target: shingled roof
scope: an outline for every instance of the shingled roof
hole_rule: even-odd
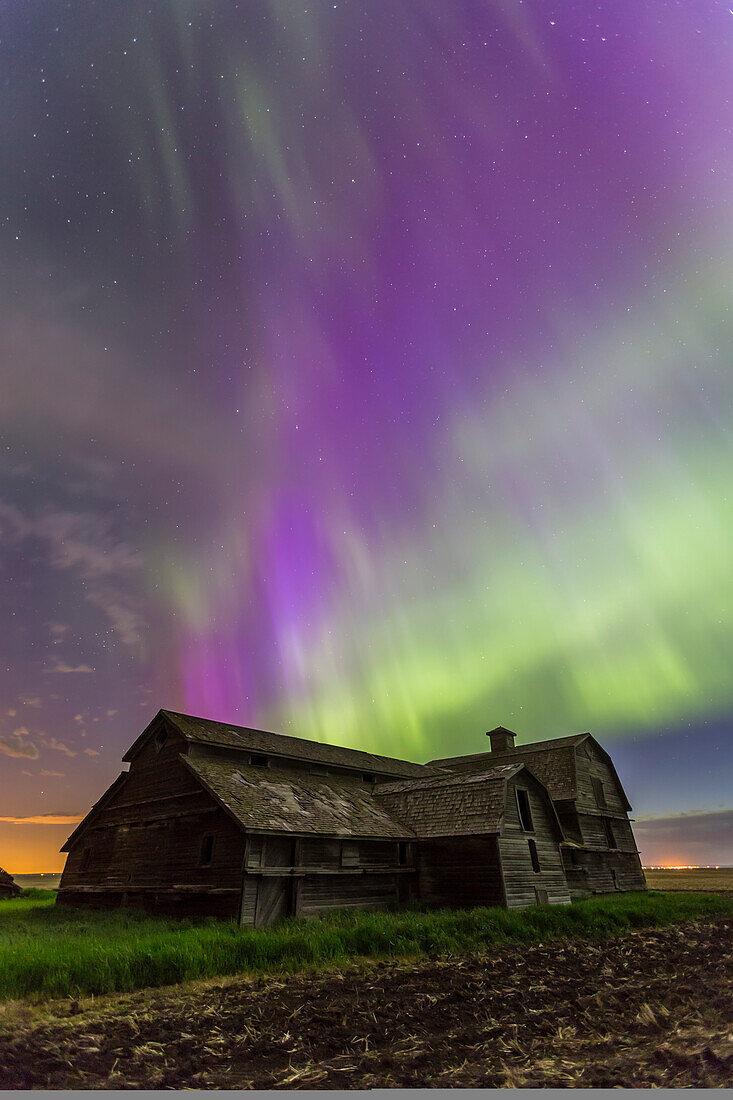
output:
[[[630,809],[629,805],[612,761],[608,754],[589,732],[515,746],[503,752],[491,752],[459,757],[438,759],[429,762],[428,767],[437,767],[464,774],[483,769],[490,764],[504,765],[515,762],[525,764],[547,788],[552,798],[557,801],[574,800],[577,796],[576,748],[589,739],[607,759],[617,780],[626,806]]]
[[[342,767],[362,772],[394,777],[405,776],[420,776],[428,770],[422,765],[377,755],[362,751],[246,727],[242,727],[162,709],[153,721],[135,742],[123,759],[129,762],[153,725],[161,717],[170,722],[187,741],[250,751],[274,757],[304,760],[318,764]]]
[[[444,774],[412,781],[380,784],[374,789],[374,799],[382,804],[391,815],[401,821],[421,837],[457,836],[493,833],[500,830],[506,802],[506,783],[509,778],[523,769],[522,763],[482,769],[469,775],[457,775]]]
[[[273,768],[267,770],[242,764],[235,759],[194,758],[182,756],[182,760],[203,785],[242,826],[258,831],[313,835],[397,839],[409,839],[414,835],[409,827],[392,818],[388,810],[372,798],[371,790],[350,782],[340,782],[337,776],[318,777],[305,773],[295,776],[292,772]]]
[[[490,753],[447,760],[433,761],[433,765],[463,774],[483,770],[492,763],[497,764],[507,764],[518,762],[526,765],[548,789],[552,798],[557,800],[572,799],[576,797],[576,782],[575,751],[573,746],[549,747],[553,743],[548,743],[548,748],[538,749],[536,745],[521,746],[501,753]]]

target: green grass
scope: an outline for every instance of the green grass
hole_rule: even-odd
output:
[[[529,943],[559,938],[599,938],[632,929],[649,928],[680,920],[733,914],[733,899],[712,895],[653,892],[590,898],[566,907],[543,906],[512,912],[498,908],[457,911],[335,912],[315,920],[289,919],[267,929],[240,929],[236,925],[211,919],[200,921],[163,919],[132,910],[94,912],[55,906],[53,891],[35,891],[33,896],[0,902],[0,1000],[73,996],[127,991],[199,978],[246,972],[291,971],[308,967],[334,965],[353,959],[455,954],[466,950],[489,951],[506,944]]]

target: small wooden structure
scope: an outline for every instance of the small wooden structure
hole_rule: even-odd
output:
[[[22,892],[21,889],[15,882],[11,875],[0,867],[0,899],[12,898],[20,896]]]
[[[590,845],[587,823],[612,818],[621,841],[626,802],[617,780],[610,782],[607,755],[589,735],[514,749],[510,731],[492,731],[492,752],[423,765],[161,710],[125,755],[130,770],[122,773],[77,827],[62,850],[69,852],[57,899],[60,904],[104,907],[132,904],[168,914],[211,914],[249,925],[265,925],[284,915],[314,915],[332,908],[381,908],[413,902],[444,906],[567,904],[571,894],[594,889],[643,888],[623,864],[614,877],[604,860],[637,854],[629,826],[630,852]],[[603,814],[584,805],[596,773],[603,773],[609,804]],[[558,745],[560,765],[552,765],[551,746]]]

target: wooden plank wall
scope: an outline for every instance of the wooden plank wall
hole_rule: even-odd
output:
[[[498,842],[507,908],[524,908],[538,903],[538,891],[547,891],[547,904],[569,904],[570,896],[564,872],[556,829],[553,823],[548,797],[543,787],[525,773],[521,773],[507,782],[507,798],[503,828]],[[518,786],[528,791],[534,828],[532,832],[525,832],[522,828],[517,807],[516,790]],[[535,840],[540,866],[539,873],[533,870],[528,841],[530,837]]]
[[[304,837],[296,840],[250,834],[248,840],[246,854],[246,873],[242,899],[240,919],[242,924],[260,923],[268,915],[265,894],[278,890],[280,886],[269,883],[271,878],[282,886],[280,876],[267,873],[281,871],[293,877],[293,911],[295,915],[312,916],[331,909],[358,908],[378,909],[399,903],[401,880],[410,876],[410,872],[398,864],[398,842],[390,841]],[[355,862],[342,865],[342,843],[346,843]]]
[[[604,816],[611,822],[616,843],[619,850],[626,852],[635,852],[636,848],[631,826],[626,815],[616,817],[612,813],[604,814],[599,812],[591,813],[578,813],[578,818],[584,845],[590,848],[609,849],[604,823]]]
[[[394,874],[344,873],[335,875],[315,874],[305,876],[301,881],[298,902],[298,915],[315,915],[331,909],[361,908],[368,909],[382,909],[398,903],[398,876]]]
[[[503,904],[503,894],[496,838],[492,836],[444,838],[420,842],[418,853],[418,896],[420,901],[429,905],[462,908]]]
[[[598,852],[585,849],[564,849],[563,856],[570,893],[574,897],[580,897],[595,893],[612,893],[618,890],[625,891],[637,891],[646,889],[646,882],[637,853],[613,851]]]
[[[606,800],[606,808],[612,813],[627,814],[618,785],[611,767],[590,741],[587,741],[576,749],[576,803],[579,811],[586,809],[603,809],[597,805],[592,783],[593,778],[601,780]]]
[[[197,911],[191,891],[230,891],[232,895],[225,904],[221,899],[211,903],[218,914],[223,905],[229,917],[238,915],[244,845],[244,833],[195,780],[178,758],[183,739],[170,737],[159,753],[151,742],[132,763],[127,781],[71,850],[60,885],[60,900],[70,903],[81,890],[124,892],[130,905],[140,891],[187,889],[191,912]],[[201,865],[202,840],[207,834],[215,838],[210,866]]]

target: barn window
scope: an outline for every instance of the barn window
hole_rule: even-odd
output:
[[[375,781],[375,775],[372,773],[362,773],[362,781],[366,784],[373,784]]]
[[[262,863],[262,850],[263,846],[261,837],[250,837],[247,848],[246,855],[246,870],[255,870],[260,868]]]
[[[597,807],[603,809],[607,806],[603,784],[601,780],[597,778],[593,778],[592,781],[594,796]]]
[[[87,870],[90,864],[91,860],[91,847],[87,847],[83,849],[80,864],[80,870],[83,871]]]
[[[536,843],[531,837],[528,841],[529,850],[533,871],[538,874],[541,871],[539,859]]]
[[[516,788],[516,796],[521,827],[525,831],[533,831],[534,829],[531,811],[528,791],[521,788]]]
[[[250,756],[250,765],[257,767],[269,767],[269,760],[267,756],[263,754],[252,753]]]
[[[202,838],[200,856],[200,865],[205,866],[211,864],[213,855],[214,841],[214,835],[206,835]]]
[[[614,849],[618,847],[613,827],[611,821],[605,817],[603,820],[606,839],[607,844],[609,848]]]
[[[166,743],[168,738],[168,731],[163,727],[161,727],[156,734],[155,741],[156,751],[160,752],[163,747]]]
[[[354,867],[359,865],[359,852],[358,845],[354,843],[342,843],[341,848],[341,867]]]
[[[410,846],[408,842],[398,842],[398,864],[402,866],[407,865],[409,861],[410,851]]]

